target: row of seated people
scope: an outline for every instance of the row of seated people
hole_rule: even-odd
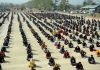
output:
[[[32,32],[37,40],[38,40],[38,42],[42,49],[44,50],[44,48],[46,48],[46,47],[45,43],[42,41],[37,32],[36,32],[32,29],[31,29],[32,27],[28,24],[29,27],[32,31]],[[46,53],[46,49],[45,50],[47,60],[48,59],[52,58],[51,57],[51,54],[48,50]],[[57,65],[58,64],[54,64],[54,66],[53,70],[59,70],[59,69]],[[28,23],[28,21],[26,22]]]
[[[46,56],[48,58],[50,58],[52,59],[52,63],[49,62],[49,64],[52,64],[50,65],[54,64],[54,59],[52,58],[51,57],[51,53],[49,52],[47,48],[45,48],[45,44],[45,42],[42,46],[42,50],[44,47],[45,49],[43,50],[47,53]],[[67,49],[64,53],[64,57],[66,58],[70,57],[68,51],[67,53]]]
[[[48,27],[45,23],[44,25],[42,21],[41,23],[41,21],[36,19],[37,18],[33,16],[33,17],[30,15],[33,20],[33,23],[37,23],[41,25],[42,27],[47,28],[45,29],[51,32],[52,32],[52,28]]]
[[[0,55],[0,70],[2,70],[2,68],[1,63],[2,63],[6,62],[5,57],[6,57],[5,53],[8,52],[7,49],[8,47],[9,49],[9,43],[11,31],[11,29],[13,18],[13,12],[12,14],[10,23],[8,27],[8,31],[6,36],[4,40],[3,47],[1,48]],[[9,18],[9,13],[8,16]]]
[[[34,35],[35,36],[39,43],[39,44],[43,50],[44,50],[45,45],[46,46],[44,42],[40,41],[41,40],[37,33],[33,31]],[[45,51],[46,55],[46,57],[48,60],[51,56],[50,52],[45,49],[44,53]],[[30,58],[32,58],[31,55]],[[46,51],[47,51],[48,52],[46,52]]]
[[[80,39],[75,40],[77,39],[76,38],[74,35],[73,37],[71,33],[69,36],[71,40],[72,39],[74,40],[72,41],[77,41],[77,43],[80,44],[82,43]],[[100,45],[100,44],[97,40],[96,45],[98,48]],[[90,43],[93,43],[94,40],[91,38],[89,40]],[[83,40],[83,47],[85,47],[87,45]],[[64,42],[66,45],[68,42],[67,38]],[[84,36],[84,39],[87,39],[87,36]],[[60,33],[58,38],[62,38],[61,37]]]
[[[0,12],[0,19],[7,13],[3,12],[5,13],[1,12]]]
[[[94,37],[94,35],[97,35],[98,39],[100,37],[97,32],[96,30],[95,34],[91,35]],[[93,33],[93,32],[92,31],[92,33]]]
[[[43,49],[44,52],[46,53],[46,58],[49,59],[49,63],[48,63],[50,66],[53,66],[55,67],[54,70],[55,70],[55,68],[57,68],[57,65],[55,63],[54,59],[51,57],[51,54],[50,51],[47,48],[45,44],[45,42],[42,42],[43,41],[39,42],[40,43],[41,49]],[[37,33],[35,33],[35,36],[37,38],[38,41],[42,39],[39,39],[40,37],[39,38]],[[30,57],[31,58],[31,56]],[[38,37],[38,38],[37,37]],[[54,65],[55,65],[55,66]],[[59,69],[59,68],[58,69]]]
[[[68,17],[69,15],[65,15],[64,16],[62,14],[59,14],[59,16],[54,13],[52,14],[52,16],[48,16],[51,15],[49,12],[46,16],[45,13],[43,14],[44,13],[34,14],[37,17],[39,18],[39,17],[50,18],[51,19],[55,18],[56,21],[60,23],[65,23],[65,25],[69,26],[72,29],[72,26],[73,26],[73,28],[75,30],[75,27],[77,29],[78,32],[78,29],[77,28],[82,28],[82,25],[84,30],[83,31],[85,31],[91,28],[89,26],[91,25],[92,26],[92,29],[93,29],[92,32],[93,32],[93,30],[95,31],[97,29],[93,27],[94,25],[95,27],[97,26],[100,27],[100,25],[98,23],[100,23],[100,21],[99,20],[97,21],[95,19],[92,19],[92,23],[91,20],[86,20],[82,18],[79,20],[79,19],[77,19],[77,22],[75,21],[76,19],[75,20],[72,20],[72,18],[69,19]],[[86,26],[83,26],[83,25],[88,24],[87,28]],[[62,20],[60,20],[60,17]],[[79,29],[80,31],[81,29]],[[64,20],[62,21],[62,20]],[[85,21],[87,21],[85,22]],[[85,23],[83,24],[83,23]],[[80,26],[78,27],[78,26]],[[85,29],[87,29],[85,30]],[[66,19],[65,19],[66,18]],[[94,28],[94,29],[93,28]]]
[[[20,31],[23,39],[23,43],[26,48],[27,54],[27,58],[26,58],[29,63],[28,65],[31,70],[37,70],[35,68],[36,66],[34,58],[33,60],[33,55],[31,45],[29,44],[28,43],[26,36],[22,27],[22,23],[21,22],[20,17],[17,13],[18,18],[16,19],[18,19]]]
[[[100,44],[97,40],[96,45],[98,48],[100,45]],[[92,44],[93,40],[91,37],[89,40]],[[87,38],[87,36],[83,36],[85,37],[86,40]],[[80,41],[79,39],[79,43],[82,43]],[[82,37],[82,34],[79,36]],[[75,38],[76,37],[72,38],[75,39]],[[71,39],[71,34],[70,37]],[[99,36],[98,35],[98,37],[99,37]]]
[[[89,42],[92,43],[93,43],[93,40],[90,36]],[[70,35],[70,38],[72,38],[72,36],[74,41],[76,38],[75,36],[73,37],[74,36]],[[96,46],[97,45],[98,48],[100,45],[100,44],[97,40]],[[87,39],[87,36],[85,34],[84,39]],[[79,39],[78,40],[79,45],[81,43]],[[83,37],[81,33],[80,37]],[[60,34],[59,37],[60,38],[61,38]],[[76,33],[76,35],[77,35],[77,34]],[[99,37],[99,36],[98,35],[98,37]]]
[[[0,55],[0,63],[2,63],[6,61],[4,59],[6,55],[5,56],[5,52],[7,52],[7,48],[6,50],[7,46],[8,48],[10,36],[11,32],[12,20],[14,19],[12,18],[8,27],[8,31],[6,36],[4,40],[3,47],[1,48]],[[13,17],[13,15],[11,16]]]
[[[10,13],[10,12],[6,14],[8,15],[3,16],[5,15],[0,16],[4,18],[3,19],[1,23],[0,24],[1,27],[3,23],[4,25],[4,23],[6,19],[9,20],[9,15]]]
[[[87,37],[88,37],[88,35],[83,35],[83,34],[81,34],[79,35],[79,32],[74,32],[74,31],[72,31],[71,29],[69,29],[61,25],[59,25],[57,23],[53,23],[55,26],[60,27],[61,29],[63,29],[63,33],[64,33],[64,35],[66,35],[65,33],[67,32],[67,35],[69,35],[70,38],[73,38],[74,42],[76,38],[75,35],[80,37],[79,38],[85,39],[84,40],[88,40]],[[96,34],[98,40],[100,38],[100,36],[96,30],[95,34],[92,35],[92,37],[90,36],[90,39],[89,40],[90,43],[93,43],[94,42],[93,39],[91,39],[95,37]],[[73,32],[73,35],[72,34],[69,35],[69,33],[72,33]],[[68,33],[68,32],[70,32]]]
[[[90,51],[94,51],[95,50],[93,46],[90,45]],[[83,47],[87,46],[86,45],[86,44],[83,40]],[[99,47],[99,42],[97,41],[96,45]],[[81,43],[79,39],[77,40],[78,42],[79,45]],[[91,37],[89,41],[92,42],[93,40]],[[58,37],[59,38],[61,38],[60,34]],[[71,35],[70,38],[72,37]]]
[[[79,38],[77,41],[78,44],[82,43],[84,48],[85,47],[86,47],[87,44],[83,41],[83,44],[80,40]],[[94,48],[94,46],[93,48],[90,44],[90,51],[96,50]],[[59,33],[58,35],[58,39],[61,39],[61,35]],[[72,35],[68,36],[72,39],[77,39],[74,37],[72,37]],[[97,47],[99,47],[99,42],[97,40],[97,44],[96,42]],[[94,40],[91,38],[88,40],[91,42]],[[65,44],[69,42],[67,40],[63,41],[65,42]],[[69,47],[73,47],[73,44],[72,46],[70,42]],[[83,37],[88,38],[86,36]],[[51,38],[52,40],[54,39],[52,38]]]
[[[64,58],[70,58],[70,55],[68,51],[64,49],[64,46],[61,47],[60,41],[59,43],[54,46],[57,46],[58,49],[60,49],[60,53],[62,53]],[[76,69],[79,70],[83,70],[84,69],[82,64],[80,63],[82,62],[76,63],[76,61],[71,59],[71,64],[74,65],[76,64]],[[82,58],[85,57],[86,57],[86,52],[82,50],[81,50],[79,46],[78,45],[75,49],[75,51],[80,53]],[[95,64],[95,61],[93,56],[88,58],[88,62],[92,64]],[[73,44],[71,42],[67,44],[69,44],[69,46],[73,46]],[[72,58],[73,58],[73,57],[72,56]],[[75,58],[74,57],[74,59],[75,59]],[[72,61],[73,61],[73,62],[72,63]]]

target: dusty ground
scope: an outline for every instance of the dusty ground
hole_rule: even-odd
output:
[[[17,15],[14,15],[14,19],[13,22],[11,35],[10,44],[9,43],[10,48],[6,49],[10,52],[5,54],[9,57],[5,58],[5,59],[7,62],[2,64],[2,66],[3,70],[30,70],[30,68],[28,66],[28,62],[26,60],[27,55],[26,54],[26,49],[24,45],[23,47],[22,39],[19,29],[19,24],[17,20]],[[31,44],[33,51],[32,51],[34,54],[33,58],[36,60],[36,65],[39,67],[36,67],[36,70],[52,70],[52,67],[48,67],[48,61],[45,57],[45,55],[43,51],[41,49],[39,45],[34,37],[31,32],[26,23],[22,21],[22,16],[20,15],[21,16],[21,20],[23,23],[22,22],[23,29],[25,33],[29,43]],[[37,31],[40,37],[41,37],[48,47],[50,51],[51,53],[52,51],[52,56],[54,57],[56,62],[61,65],[61,70],[76,70],[75,67],[71,66],[70,61],[70,59],[64,59],[62,54],[60,54],[58,49],[56,49],[56,46],[55,48],[54,43],[52,43],[48,40],[47,39],[33,23],[24,15],[26,19],[31,23],[28,24],[31,24],[32,28],[35,29],[36,33]],[[73,50],[75,49],[71,49],[67,47],[69,46],[65,45],[65,49],[67,49],[73,57],[74,55],[75,57],[77,61],[77,62],[81,61],[85,69],[86,70],[100,70],[100,57],[97,57],[95,52],[90,52],[88,48],[83,48],[83,50],[85,50],[89,56],[92,54],[94,55],[95,59],[98,63],[98,64],[93,65],[88,63],[87,60],[87,58],[81,58],[80,54],[76,53]],[[0,28],[0,46],[2,46],[2,44],[4,40],[3,40],[5,37],[7,32],[9,21],[6,20],[5,24]],[[49,35],[51,33],[44,28],[47,33],[48,31]],[[76,47],[77,45],[77,43],[75,42],[73,42]],[[8,16],[11,17],[11,15]],[[82,45],[79,46],[82,47]],[[99,47],[98,49],[100,49]]]

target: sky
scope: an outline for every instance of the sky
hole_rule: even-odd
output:
[[[70,0],[68,1],[72,4],[82,4],[84,0]],[[100,0],[92,0],[98,4],[100,4]]]
[[[1,2],[6,3],[10,3],[17,4],[21,4],[26,2],[30,0],[0,0],[0,3],[3,3]]]
[[[8,3],[21,4],[26,2],[30,0],[0,0],[0,3],[4,2],[5,4],[5,2]],[[69,0],[69,3],[72,4],[77,5],[78,4],[82,4],[84,0]],[[94,2],[98,3],[99,4],[100,4],[100,0],[94,0]]]

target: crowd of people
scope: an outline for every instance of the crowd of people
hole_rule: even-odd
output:
[[[32,49],[31,45],[27,40],[26,34],[25,33],[23,29],[22,22],[22,20],[20,20],[20,16],[22,16],[23,20],[23,22],[25,22],[29,28],[31,32],[36,39],[38,43],[41,46],[38,48],[41,48],[45,54],[46,58],[48,61],[48,65],[51,67],[53,67],[53,70],[61,70],[60,66],[62,65],[56,63],[54,57],[52,57],[52,53],[51,52],[48,48],[48,44],[47,46],[46,44],[35,30],[31,25],[29,21],[25,19],[27,18],[26,17],[31,21],[32,21],[35,26],[39,29],[44,36],[45,37],[49,40],[50,40],[50,42],[54,44],[55,48],[57,48],[58,51],[59,49],[59,53],[62,54],[64,59],[70,59],[70,64],[76,68],[78,70],[84,70],[84,66],[83,66],[82,62],[78,62],[75,60],[78,60],[74,57],[75,56],[70,54],[70,50],[68,50],[64,47],[68,46],[67,47],[75,50],[72,52],[79,53],[80,53],[80,56],[85,59],[85,57],[89,57],[88,58],[87,62],[91,64],[96,64],[96,62],[95,57],[91,54],[92,55],[87,55],[88,52],[85,51],[84,48],[89,48],[87,49],[91,52],[97,52],[97,57],[100,57],[100,51],[98,51],[100,46],[100,33],[99,35],[100,27],[100,23],[99,19],[98,21],[94,19],[90,20],[89,19],[87,20],[83,17],[74,16],[62,14],[56,13],[30,13],[32,14],[26,13],[20,14],[22,15],[17,14],[18,18],[20,32],[22,36],[23,41],[23,45],[25,45],[27,54],[27,58],[26,59],[29,63],[28,67],[32,69],[30,70],[36,70],[37,64],[36,64],[33,56],[35,55],[32,53]],[[6,62],[5,61],[5,52],[7,52],[7,48],[9,48],[9,43],[11,31],[11,27],[13,22],[12,23],[13,18],[13,14],[15,14],[16,13],[12,13],[11,19],[10,23],[8,27],[8,31],[6,36],[4,40],[3,47],[1,48],[0,55],[0,63]],[[9,13],[5,16],[4,20],[5,18],[9,19],[9,14],[11,13]],[[75,46],[73,42],[76,42],[77,46]],[[2,70],[1,63],[0,66],[1,70]],[[48,21],[49,19],[50,21],[50,22]],[[82,45],[82,47],[79,46]],[[45,28],[46,30],[43,29]],[[63,42],[64,44],[61,43]],[[89,46],[87,45],[90,44]]]
[[[11,28],[13,21],[12,23],[13,19],[13,12],[12,14],[10,23],[8,27],[8,31],[3,43],[3,46],[1,47],[0,56],[0,66],[1,70],[2,70],[2,68],[1,64],[7,61],[5,59],[6,55],[5,53],[8,52],[7,49],[9,46],[9,41],[11,32]],[[9,17],[10,11],[4,18],[5,21],[6,19],[9,20]],[[4,22],[3,21],[3,23],[4,23]]]
[[[40,31],[43,33],[47,33],[44,31],[40,29],[43,27],[44,27],[49,31],[51,31],[49,32],[53,34],[52,35],[51,37],[48,33],[49,40],[52,40],[50,41],[55,42],[55,45],[57,49],[60,49],[60,53],[64,54],[64,58],[65,58],[69,57],[70,59],[70,55],[68,51],[64,49],[64,45],[63,47],[59,41],[64,41],[65,46],[66,45],[68,44],[69,48],[75,48],[74,52],[75,50],[75,52],[79,52],[82,58],[87,56],[86,54],[88,53],[83,50],[81,50],[81,47],[77,46],[76,48],[71,41],[66,38],[66,40],[63,35],[68,36],[69,36],[69,38],[76,42],[78,43],[76,44],[82,44],[83,48],[85,48],[89,47],[90,52],[91,51],[96,51],[100,49],[97,49],[93,46],[96,45],[96,47],[99,47],[100,45],[99,39],[100,39],[99,31],[100,29],[100,23],[99,19],[97,22],[95,19],[92,19],[92,21],[88,19],[89,20],[86,20],[82,17],[73,16],[60,14],[56,13],[38,13],[34,14],[34,13],[31,15],[36,16],[31,18],[38,18],[40,21],[37,21],[38,24],[35,23],[37,22],[34,22],[35,26],[36,24],[38,28],[39,25]],[[76,61],[73,61],[77,64],[76,65],[77,70],[78,68],[80,69],[84,69],[82,64],[80,63],[82,62],[76,63]],[[88,63],[93,62],[94,65],[95,63],[95,59],[92,58],[94,58],[92,54],[91,56],[93,57],[88,57],[88,62],[90,62]],[[50,19],[51,21],[51,22],[49,23],[46,18]],[[55,29],[51,29],[47,26],[53,27]],[[94,40],[92,39],[96,39],[96,43],[95,45]],[[43,20],[44,18],[44,23],[40,22],[41,21]],[[92,45],[88,46],[87,45],[88,43]],[[49,24],[46,26],[44,25]],[[52,20],[53,20],[54,20],[53,23]],[[47,24],[44,24],[45,22]],[[97,45],[98,42],[98,46]],[[86,42],[87,41],[89,42]]]

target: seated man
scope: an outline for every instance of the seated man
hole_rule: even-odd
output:
[[[54,66],[55,64],[54,58],[50,57],[48,65],[49,64],[50,66]]]
[[[27,48],[26,51],[27,49],[27,54],[31,52],[32,52],[31,46],[29,44]]]
[[[100,57],[100,50],[96,50],[97,57]]]
[[[60,70],[60,66],[57,64],[55,64],[53,68],[53,70]]]
[[[91,46],[90,44],[90,48],[89,46],[90,51],[95,51],[96,49],[95,50],[93,43]]]
[[[67,40],[67,37],[64,42],[65,46],[66,45],[70,42]]]
[[[69,35],[70,39],[74,39],[73,38],[72,34]]]
[[[83,41],[82,46],[83,44],[83,48],[87,47],[87,45],[85,41]]]
[[[3,46],[8,46],[9,40],[10,36],[9,38],[9,35],[7,35],[4,41]]]
[[[43,42],[41,46],[42,49],[46,48],[45,42]]]
[[[95,38],[95,34],[92,34],[92,38]]]
[[[42,50],[46,53],[49,51],[47,47]]]
[[[77,36],[80,34],[77,32],[74,34]]]
[[[59,49],[61,48],[61,46],[60,42],[58,43],[56,48]]]
[[[90,43],[93,43],[94,41],[91,37],[89,40]]]
[[[59,33],[63,33],[64,30],[63,29],[59,29],[58,32]]]
[[[80,52],[80,47],[79,46],[75,47],[75,51],[74,49],[75,52]]]
[[[73,41],[76,41],[76,37],[74,35],[73,37]]]
[[[64,41],[66,39],[62,36],[61,35],[61,40]]]
[[[0,54],[0,63],[1,63],[5,62],[4,57],[5,59],[5,52],[1,51]]]
[[[100,47],[100,42],[97,41],[96,44],[97,47]]]
[[[83,66],[81,62],[80,62],[76,64],[76,69],[79,70],[84,70]]]
[[[96,36],[98,40],[100,39],[100,35],[98,33]]]
[[[60,54],[61,52],[63,54],[65,51],[64,46],[62,46],[60,50]]]
[[[86,35],[89,36],[90,36],[89,32],[90,31],[86,30]]]
[[[56,38],[53,36],[50,37],[51,42],[54,42]]]
[[[87,41],[87,36],[86,35],[83,37],[85,41],[86,39]]]
[[[73,45],[71,41],[70,40],[69,47],[69,48],[73,48]]]
[[[69,52],[67,50],[64,52],[64,56],[62,57],[66,58],[70,58]]]
[[[72,32],[70,28],[69,31],[70,34]]]
[[[86,52],[82,50],[80,52],[82,58],[86,56]]]
[[[51,40],[52,36],[51,36],[47,34],[46,37],[49,39],[47,40]]]
[[[33,59],[33,53],[31,52],[30,51],[27,55],[27,60],[29,61],[32,57]]]
[[[61,34],[59,33],[57,35],[59,41],[61,38]]]
[[[95,64],[95,60],[92,54],[91,57],[88,58],[88,62],[91,64]]]
[[[30,43],[29,45],[28,43],[27,50],[33,51],[32,50]]]
[[[83,38],[83,34],[80,34],[79,37],[82,38]]]
[[[63,35],[67,35],[69,34],[65,31],[64,30]]]
[[[6,50],[7,52],[6,47],[2,47],[1,50],[1,51],[6,52]]]
[[[29,61],[29,67],[32,69],[30,70],[35,70],[36,64],[35,65],[35,60],[33,59]]]
[[[75,66],[76,64],[76,59],[72,56],[70,60],[72,66]]]
[[[48,50],[46,54],[46,58],[49,59],[51,56],[51,54],[49,50]]]
[[[77,41],[78,44],[81,44],[81,42],[79,38]]]

